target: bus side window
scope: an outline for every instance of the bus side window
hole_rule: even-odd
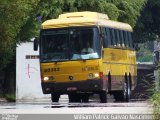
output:
[[[119,45],[118,44],[118,39],[117,30],[114,29],[115,41],[114,47],[115,46]]]
[[[126,42],[125,31],[121,31],[123,32],[124,43],[124,47],[126,47]]]
[[[101,43],[104,48],[107,47],[106,37],[105,32],[105,28],[103,27],[102,26],[101,31],[102,37],[101,35],[102,39],[102,43]]]
[[[105,41],[107,45],[106,47],[111,47],[111,38],[109,28],[105,28]]]
[[[113,46],[116,46],[116,42],[115,35],[115,30],[113,29],[111,29],[112,32],[112,36]]]
[[[126,34],[127,32],[127,36],[128,48],[130,48],[130,43],[129,36],[129,32],[127,30]]]
[[[124,35],[123,33],[124,37],[124,41],[125,39],[124,43],[125,41],[125,47],[128,48],[129,47],[129,43],[127,31],[123,31]]]
[[[120,47],[121,46],[120,43],[120,39],[119,30],[116,30],[116,34],[117,38],[116,40],[117,42],[117,46]]]
[[[119,31],[120,37],[120,42],[122,47],[125,47],[124,40],[123,31],[121,30]]]
[[[129,41],[129,45],[131,49],[133,48],[133,44],[132,33],[130,32],[128,32]]]
[[[114,29],[109,28],[110,38],[112,47],[113,45],[114,47],[114,37],[113,39],[114,34],[113,36],[114,30],[112,34],[112,31]]]

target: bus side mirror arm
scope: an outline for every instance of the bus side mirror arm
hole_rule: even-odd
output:
[[[33,45],[34,51],[38,51],[38,46],[39,42],[38,38],[35,38],[34,41],[34,45],[33,43],[34,47]]]

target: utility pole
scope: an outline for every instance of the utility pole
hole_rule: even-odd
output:
[[[155,67],[154,73],[155,79],[155,87],[157,91],[160,91],[160,43],[157,41],[155,41],[154,44],[154,52],[153,59]]]

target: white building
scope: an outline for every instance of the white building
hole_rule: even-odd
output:
[[[50,95],[45,95],[42,93],[41,84],[40,73],[39,56],[39,51],[34,51],[33,48],[33,42],[28,42],[26,43],[21,43],[21,44],[17,46],[16,51],[16,100],[19,101],[36,100],[41,99],[45,99],[50,97]]]

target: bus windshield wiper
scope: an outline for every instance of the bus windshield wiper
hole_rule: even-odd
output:
[[[52,61],[57,62],[59,62],[68,60],[70,59],[65,59],[63,55],[60,55],[58,59]]]

